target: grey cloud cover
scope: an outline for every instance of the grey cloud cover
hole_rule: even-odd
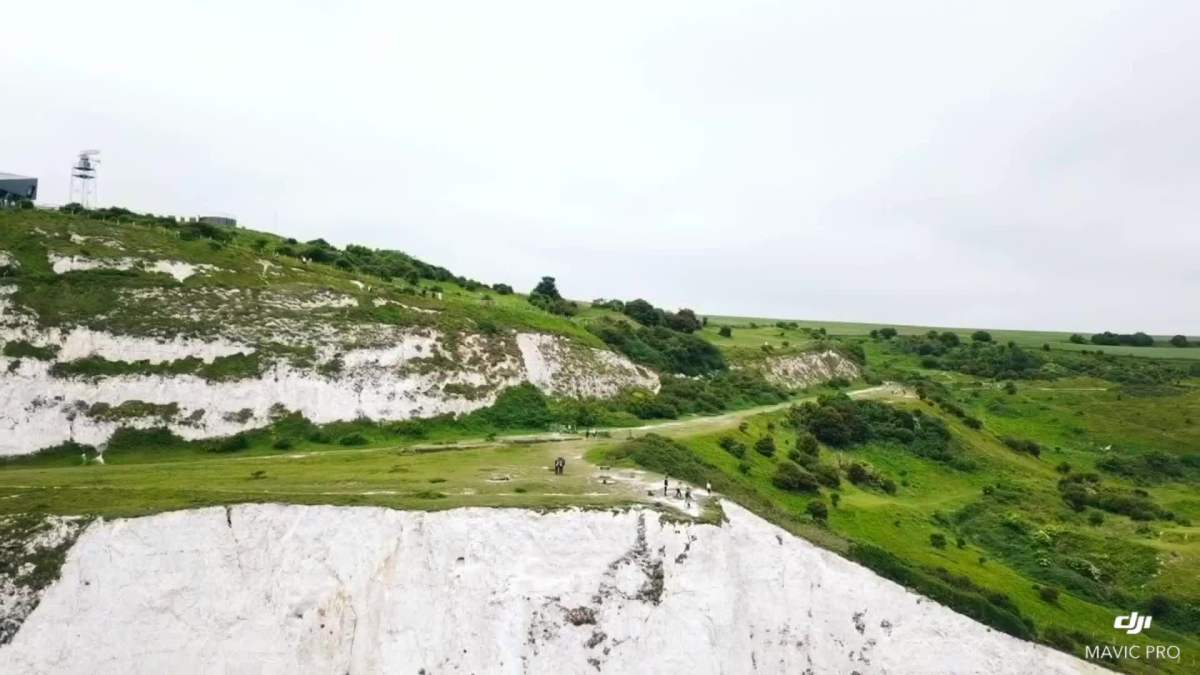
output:
[[[384,2],[45,2],[6,7],[7,34],[1,43],[0,170],[38,175],[44,202],[64,201],[68,161],[82,147],[103,148],[101,201],[156,212],[232,211],[247,225],[302,237],[399,248],[467,275],[526,288],[547,273],[572,297],[636,297],[711,313],[972,326],[1200,333],[1200,227],[1200,4],[1191,2],[821,3],[814,2],[406,3]]]

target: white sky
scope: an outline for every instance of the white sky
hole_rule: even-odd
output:
[[[682,2],[323,2],[117,0],[82,2],[42,0],[6,5],[0,49],[0,170],[40,176],[42,202],[64,202],[72,153],[88,147],[102,148],[100,202],[186,216],[205,211],[232,212],[246,225],[307,239],[397,248],[485,282],[506,281],[525,291],[546,273],[572,298],[635,297],[709,313],[967,326],[1200,333],[1200,3],[1192,2]]]

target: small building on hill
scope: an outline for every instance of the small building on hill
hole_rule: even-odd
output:
[[[237,225],[237,221],[235,217],[228,215],[202,215],[197,218],[198,222],[207,224],[234,227]]]
[[[35,201],[37,196],[38,179],[9,173],[0,172],[0,204],[12,204],[25,201]]]

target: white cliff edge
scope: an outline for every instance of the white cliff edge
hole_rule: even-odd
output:
[[[828,673],[1088,673],[1105,671],[1068,655],[992,630],[760,520],[732,503],[723,504],[728,520],[723,526],[671,523],[650,510],[536,512],[512,509],[464,509],[433,513],[367,508],[253,505],[176,512],[138,519],[93,523],[70,550],[59,581],[51,586],[9,645],[0,649],[0,673],[446,673]]]

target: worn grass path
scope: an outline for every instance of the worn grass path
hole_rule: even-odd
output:
[[[632,428],[598,430],[603,435],[586,438],[577,434],[549,433],[521,434],[489,440],[468,439],[440,444],[385,445],[360,448],[323,447],[319,450],[156,458],[143,452],[131,457],[111,456],[106,465],[38,466],[13,465],[0,468],[0,513],[43,512],[67,515],[86,514],[113,517],[144,515],[169,510],[246,502],[282,502],[308,504],[367,505],[426,510],[473,506],[553,508],[576,506],[601,508],[664,500],[646,495],[648,487],[662,479],[633,468],[603,469],[584,460],[587,450],[653,432],[676,437],[704,434],[738,426],[743,420],[793,404],[788,402],[705,417],[654,423]],[[902,396],[904,391],[891,385],[854,391],[856,397]],[[568,460],[566,475],[553,475],[553,460],[560,455]],[[682,509],[683,503],[665,502]]]

